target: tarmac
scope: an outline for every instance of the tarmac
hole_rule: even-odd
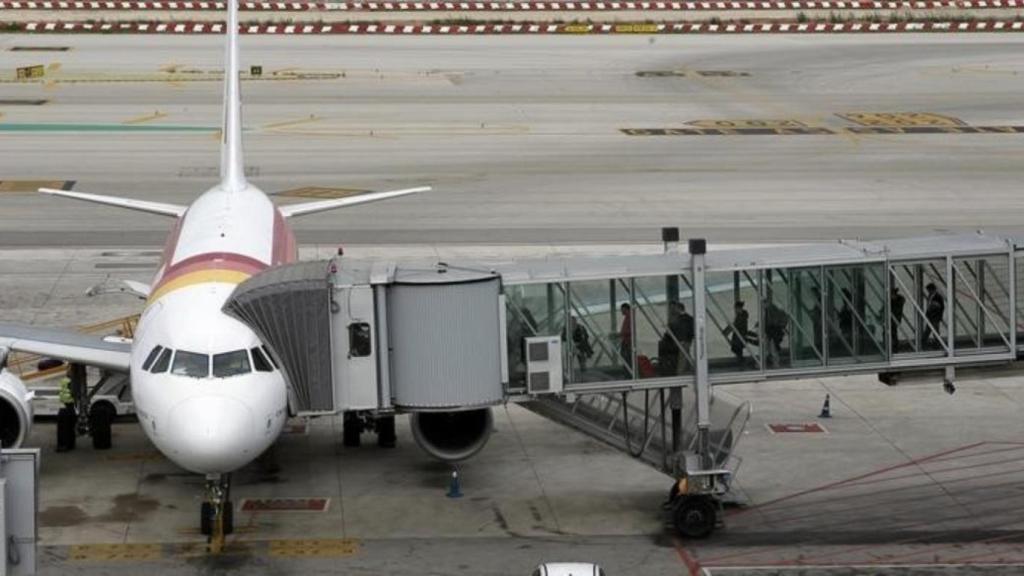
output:
[[[309,187],[373,191],[432,184],[435,192],[397,202],[311,216],[295,222],[300,242],[322,244],[446,244],[629,243],[658,241],[660,226],[681,226],[684,237],[705,236],[713,243],[908,236],[947,230],[1019,233],[1021,157],[1024,139],[1020,134],[858,134],[848,129],[862,125],[839,116],[854,113],[861,123],[885,121],[878,113],[933,113],[972,126],[1024,126],[1018,95],[1024,91],[1024,69],[1018,56],[1024,38],[1016,34],[941,35],[537,37],[380,38],[370,37],[243,37],[242,63],[263,66],[261,80],[244,81],[247,161],[252,180],[271,193]],[[12,77],[0,84],[0,100],[45,100],[43,105],[0,104],[0,169],[5,180],[74,182],[74,189],[186,203],[215,181],[220,103],[221,38],[205,37],[2,35],[0,39]],[[108,209],[19,192],[0,193],[0,246],[156,246],[162,244],[168,222],[145,214],[125,220]],[[824,126],[835,132],[823,135],[630,136],[622,130],[736,126]],[[39,81],[16,83],[13,66],[45,65],[48,75]],[[70,48],[63,52],[6,51],[20,45]],[[117,226],[94,225],[117,217]]]
[[[657,250],[658,227],[672,224],[718,243],[912,235],[948,229],[1019,233],[1022,137],[1010,134],[856,135],[841,128],[879,120],[913,123],[922,116],[881,116],[877,113],[932,113],[974,125],[1022,125],[1020,39],[1012,36],[957,36],[686,38],[243,38],[243,60],[287,79],[244,82],[250,178],[270,192],[312,187],[379,190],[428,183],[437,189],[430,194],[297,220],[305,257],[330,255],[342,241],[351,255],[531,255],[571,250],[625,253]],[[400,418],[398,448],[342,448],[339,418],[319,418],[284,435],[273,453],[235,476],[236,532],[225,556],[206,556],[197,527],[201,481],[162,459],[133,422],[116,424],[112,451],[96,453],[85,440],[73,454],[56,454],[53,423],[36,425],[30,444],[43,448],[40,507],[41,574],[320,574],[527,574],[541,561],[597,561],[613,574],[1019,574],[1023,566],[1024,379],[1010,371],[962,374],[956,395],[945,395],[936,376],[887,387],[869,376],[728,387],[729,392],[754,404],[754,415],[736,453],[744,459],[734,486],[739,507],[727,509],[724,529],[705,542],[676,540],[659,509],[671,480],[618,451],[513,406],[496,410],[496,432],[482,454],[460,466],[463,498],[447,498],[450,471],[418,451]],[[43,106],[0,104],[0,181],[75,181],[74,189],[185,203],[216,180],[219,38],[0,36],[4,49],[19,45],[68,46],[68,52],[3,52],[12,64],[49,66],[44,83],[0,83],[0,100],[45,99]],[[0,317],[7,321],[68,327],[138,312],[140,302],[126,295],[83,296],[87,288],[108,278],[150,279],[168,221],[28,194],[13,184],[0,195]],[[696,121],[782,120],[834,128],[833,135],[627,136],[621,128],[683,126]],[[325,505],[324,512],[243,511],[243,501],[270,497],[308,499]],[[820,433],[773,433],[769,424],[819,424]],[[832,419],[817,418],[825,394],[832,395]],[[637,71],[673,71],[668,77],[642,77]],[[169,126],[177,130],[131,130],[125,126]]]

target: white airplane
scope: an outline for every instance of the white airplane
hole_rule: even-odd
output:
[[[231,0],[228,11],[220,182],[186,206],[43,188],[44,193],[175,218],[152,287],[135,284],[133,290],[148,299],[131,343],[110,342],[58,330],[0,325],[0,362],[9,350],[40,354],[75,363],[128,372],[141,427],[157,448],[179,466],[207,477],[207,494],[201,510],[201,525],[205,534],[218,527],[231,532],[229,474],[252,461],[277,440],[288,414],[286,382],[265,347],[250,328],[223,313],[221,308],[238,283],[269,267],[291,262],[297,259],[297,246],[287,220],[298,216],[403,196],[429,190],[423,187],[276,207],[265,193],[245,180],[241,132],[237,0]],[[7,431],[8,444],[20,443],[32,418],[23,384],[6,369],[0,375],[0,395],[21,414],[21,428]]]

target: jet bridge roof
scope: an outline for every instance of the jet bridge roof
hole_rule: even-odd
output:
[[[829,265],[856,264],[889,260],[912,260],[1003,253],[1009,251],[1014,244],[1012,240],[981,234],[960,234],[871,242],[853,240],[824,243],[786,244],[750,247],[711,249],[705,258],[708,271],[725,271]],[[633,255],[549,257],[492,263],[463,264],[463,267],[494,271],[501,275],[505,284],[524,284],[565,280],[580,281],[590,279],[667,275],[690,269],[690,255],[684,252],[670,252],[661,254]]]

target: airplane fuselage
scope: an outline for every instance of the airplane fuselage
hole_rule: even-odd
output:
[[[253,330],[220,310],[238,283],[269,267],[297,260],[295,238],[282,214],[262,191],[245,182],[236,191],[219,185],[200,196],[176,222],[166,244],[147,304],[138,324],[132,349],[131,376],[134,400],[143,430],[162,453],[185,469],[211,476],[230,472],[253,460],[276,440],[287,417],[286,383]]]

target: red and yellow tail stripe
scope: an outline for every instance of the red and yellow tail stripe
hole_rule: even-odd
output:
[[[166,269],[150,294],[149,302],[154,302],[174,291],[201,283],[220,283],[239,284],[253,275],[267,268],[267,264],[247,256],[234,253],[215,252],[197,255],[181,261]]]

